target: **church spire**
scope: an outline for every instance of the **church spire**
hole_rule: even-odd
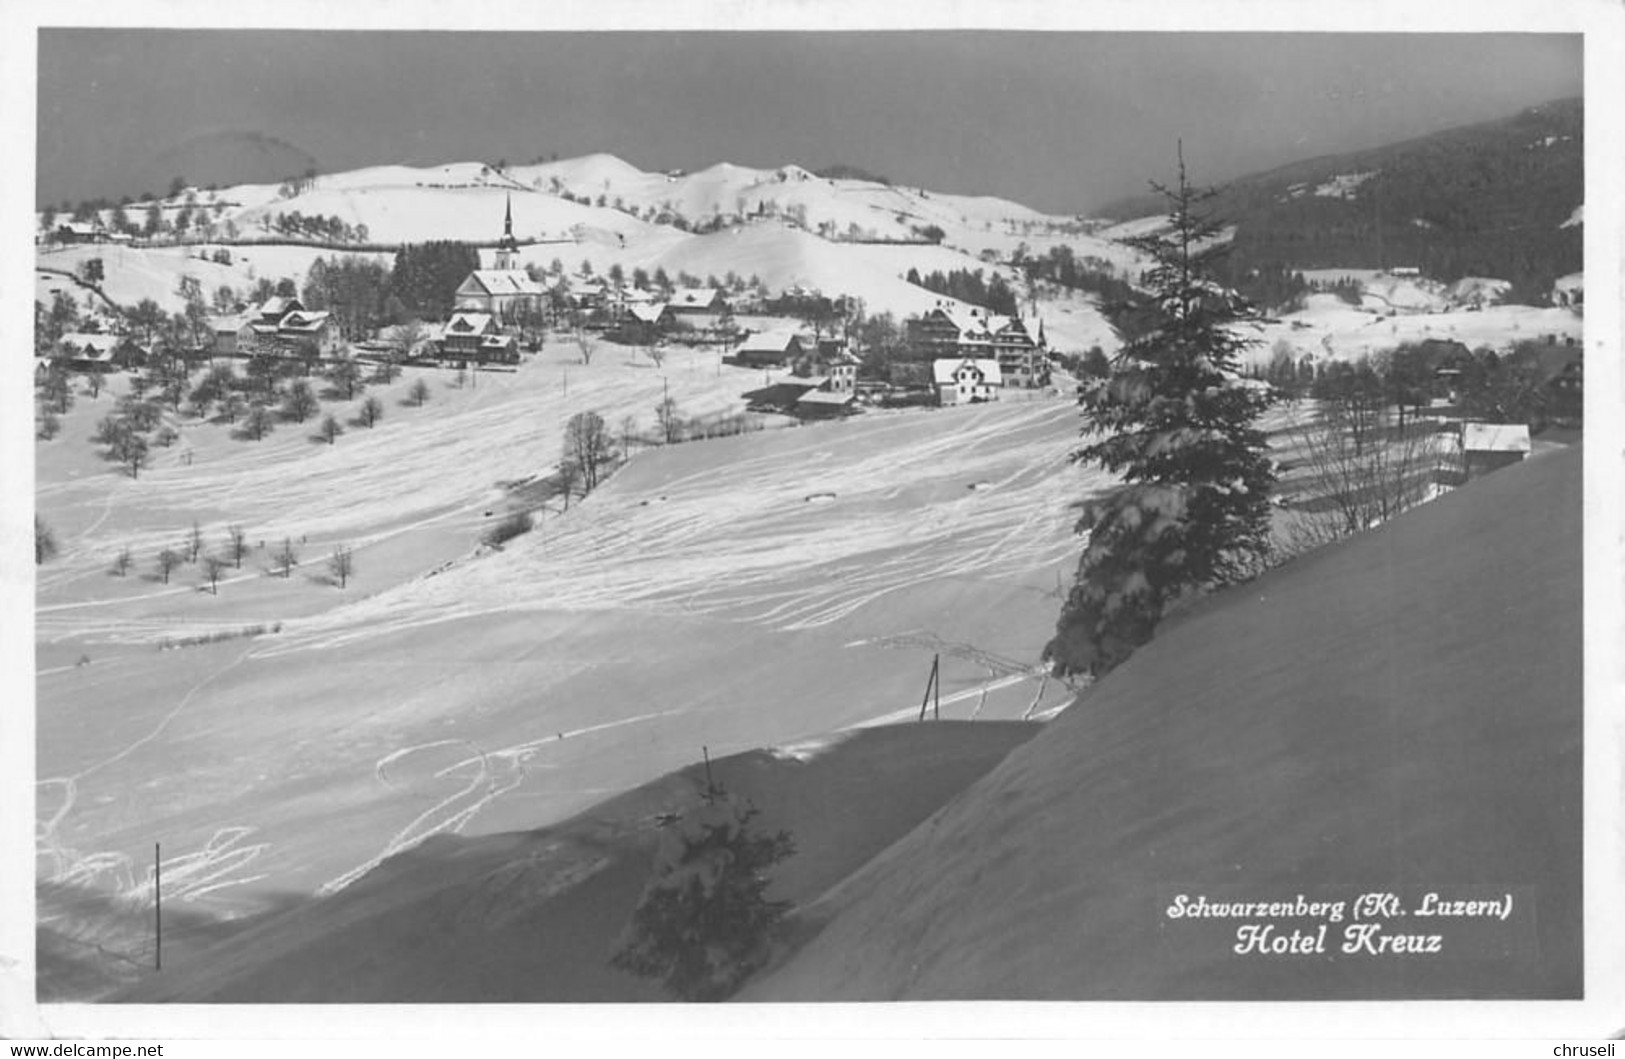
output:
[[[518,246],[512,230],[511,195],[507,199],[504,224],[504,233],[497,250],[495,257],[495,269],[500,270],[509,270],[516,267]]]

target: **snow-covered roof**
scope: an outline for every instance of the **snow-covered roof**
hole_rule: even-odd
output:
[[[781,353],[790,348],[791,344],[800,342],[794,331],[768,331],[753,334],[745,338],[739,347],[737,352],[768,352]]]
[[[284,316],[279,323],[279,330],[302,332],[313,332],[321,329],[331,314],[327,311],[306,311],[300,310],[291,312]]]
[[[280,317],[290,310],[302,307],[296,298],[289,298],[278,296],[273,296],[260,305],[257,311],[260,316]]]
[[[721,293],[717,288],[683,288],[676,291],[671,300],[672,306],[687,307],[708,307],[714,304]]]
[[[516,270],[491,270],[482,269],[471,272],[462,286],[466,288],[472,282],[489,295],[539,295],[544,292],[525,272]]]
[[[443,333],[474,334],[482,334],[490,329],[492,322],[492,318],[488,313],[467,311],[454,312],[443,328]]]
[[[231,315],[213,316],[209,317],[209,328],[216,333],[238,333],[248,321],[248,317],[244,314],[229,314]]]
[[[630,304],[627,308],[628,313],[636,319],[645,323],[656,323],[665,312],[667,308],[666,303],[654,303],[652,304]]]
[[[82,333],[76,332],[63,335],[60,341],[61,346],[71,346],[85,351],[93,359],[107,354],[118,347],[124,340],[123,336],[103,333]]]
[[[983,383],[990,385],[1002,385],[1002,374],[997,360],[990,358],[943,358],[932,361],[934,381],[941,386],[956,383],[955,374],[961,367],[969,366],[981,372]]]
[[[1462,447],[1465,452],[1531,452],[1531,441],[1527,424],[1466,423],[1463,427]]]
[[[496,333],[483,335],[480,344],[481,348],[488,349],[501,349],[513,346],[517,341],[514,335]]]
[[[797,399],[798,404],[838,406],[853,403],[854,395],[849,392],[835,392],[813,389],[803,394]]]

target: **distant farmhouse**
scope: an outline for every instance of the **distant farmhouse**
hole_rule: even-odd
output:
[[[683,288],[674,292],[668,303],[671,311],[678,314],[691,313],[720,313],[726,306],[724,294],[719,288],[699,287],[697,288]]]
[[[62,336],[57,345],[59,362],[71,370],[85,372],[103,372],[124,371],[144,366],[148,357],[147,351],[128,336],[102,333],[70,333]]]
[[[856,412],[855,393],[850,389],[842,390],[836,388],[834,379],[828,376],[796,376],[792,375],[775,381],[764,387],[744,394],[749,410],[760,412],[778,412],[804,419],[838,417]]]
[[[805,356],[808,350],[794,331],[778,330],[757,333],[747,336],[740,344],[734,355],[735,359],[740,366],[755,367],[785,366]]]

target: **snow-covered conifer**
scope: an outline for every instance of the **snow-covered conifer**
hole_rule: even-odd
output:
[[[1124,242],[1153,259],[1139,290],[1117,319],[1126,340],[1107,377],[1084,380],[1079,399],[1086,418],[1085,445],[1073,457],[1120,475],[1123,487],[1086,508],[1077,530],[1089,535],[1076,580],[1045,656],[1063,673],[1104,673],[1149,639],[1168,605],[1184,594],[1228,580],[1268,548],[1269,496],[1275,477],[1264,434],[1254,424],[1273,398],[1267,383],[1241,377],[1239,355],[1252,341],[1244,327],[1258,314],[1252,305],[1213,278],[1216,259],[1225,252],[1220,224],[1199,210],[1216,193],[1189,185],[1181,153],[1177,186],[1152,185],[1169,203],[1166,227]]]

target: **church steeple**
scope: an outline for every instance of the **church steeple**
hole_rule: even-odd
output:
[[[516,267],[518,245],[512,230],[511,195],[507,199],[504,224],[504,233],[495,255],[495,269],[500,270],[509,270]]]

